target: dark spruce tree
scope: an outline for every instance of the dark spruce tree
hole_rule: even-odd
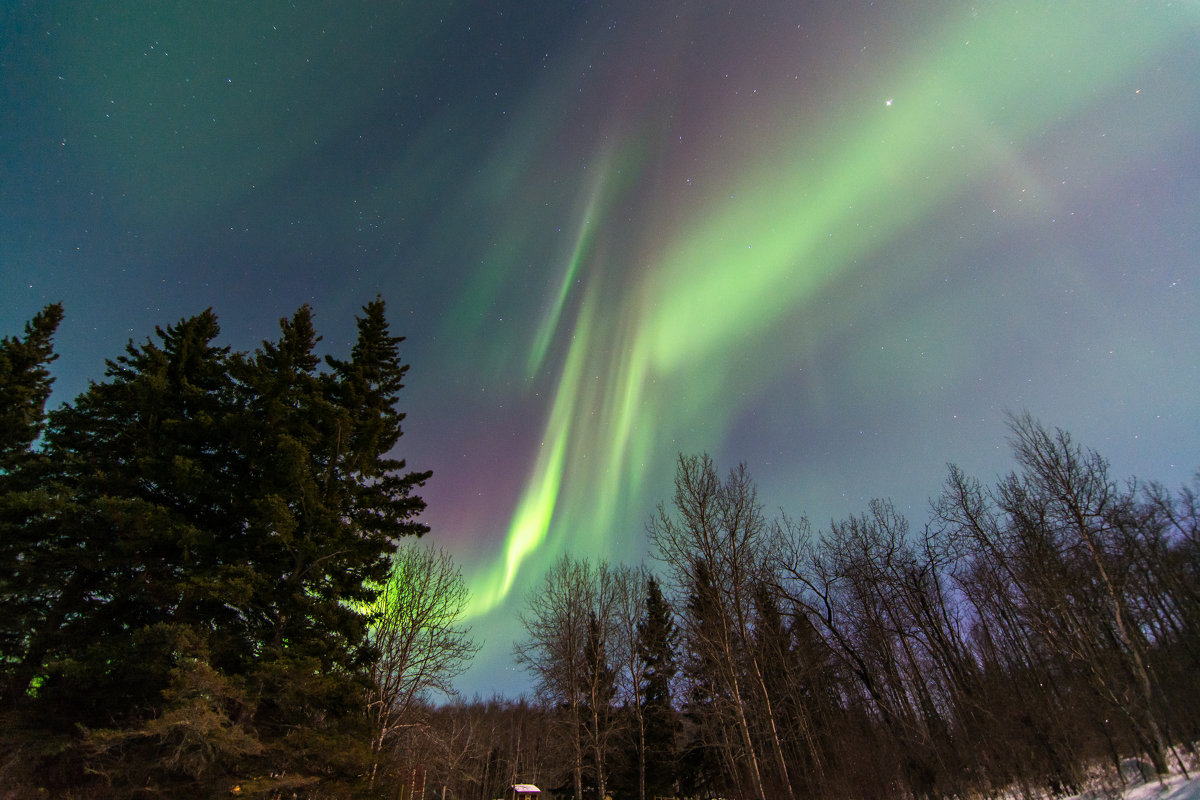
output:
[[[678,726],[673,700],[673,688],[677,675],[676,654],[678,634],[667,602],[656,579],[652,576],[647,580],[645,616],[637,627],[637,645],[639,656],[645,664],[643,691],[645,797],[674,796],[677,782],[677,752],[676,741]]]
[[[53,350],[53,338],[63,314],[61,303],[45,306],[24,328],[24,338],[6,337],[0,340],[0,473],[9,474],[29,455],[33,444],[41,434],[45,419],[45,405],[49,397],[53,381],[48,367],[57,357]]]
[[[275,744],[273,763],[286,763],[299,774],[326,760],[331,771],[321,776],[328,784],[342,774],[357,774],[368,755],[361,711],[365,671],[375,656],[366,643],[368,610],[386,579],[398,539],[427,532],[415,518],[425,506],[415,491],[430,475],[405,471],[405,462],[389,456],[400,438],[403,415],[395,409],[407,365],[401,362],[398,348],[402,338],[390,335],[382,299],[365,305],[350,360],[327,358],[329,372],[318,374],[310,310],[303,308],[284,327],[278,344],[265,344],[252,360],[242,361],[249,393],[250,431],[261,437],[247,444],[247,481],[257,499],[248,513],[256,544],[265,551],[261,561],[271,566],[257,576],[255,610],[262,628],[255,643],[260,652],[250,669],[262,698],[257,717]]]
[[[53,385],[48,366],[57,358],[53,350],[53,337],[62,318],[62,305],[54,304],[46,307],[26,324],[23,337],[0,338],[0,670],[0,697],[11,696],[23,656],[28,644],[28,633],[43,613],[43,583],[26,567],[42,544],[32,522],[47,513],[50,494],[41,486],[46,459],[32,446],[42,433],[45,422],[45,406]]]
[[[122,746],[111,736],[103,742],[81,732],[111,729],[126,732],[158,716],[184,650],[187,628],[200,622],[192,577],[202,575],[205,553],[211,552],[215,511],[212,463],[220,458],[225,438],[208,431],[232,397],[222,364],[226,351],[210,346],[217,332],[215,316],[208,312],[158,334],[159,343],[130,344],[124,355],[108,364],[105,381],[92,384],[76,403],[51,414],[39,477],[46,501],[24,521],[24,537],[31,545],[21,555],[22,582],[15,590],[38,611],[25,615],[25,636],[12,666],[5,706],[16,724],[8,732],[36,751],[18,756],[33,769],[32,778],[54,790],[87,785],[90,775],[113,776],[113,761],[148,761],[133,754],[145,743],[135,736]]]
[[[719,641],[719,610],[715,607],[712,576],[705,564],[698,563],[694,582],[686,602],[687,628],[681,632],[681,677],[685,690],[681,699],[681,730],[677,771],[681,794],[716,796],[726,794],[749,796],[749,791],[741,783],[740,763],[735,750],[736,735],[728,718],[732,700],[723,689],[718,672],[720,665],[713,652],[712,642]]]
[[[243,796],[274,793],[352,796],[370,756],[362,697],[372,653],[365,642],[368,611],[400,537],[426,531],[415,519],[424,506],[416,492],[429,473],[403,473],[404,463],[389,456],[401,433],[396,403],[406,368],[379,299],[365,306],[352,356],[320,372],[311,312],[306,306],[281,323],[280,337],[247,356],[214,344],[220,330],[211,310],[172,326],[108,364],[105,377],[51,417],[36,468],[44,502],[19,519],[5,510],[5,525],[18,525],[29,546],[18,557],[21,581],[5,580],[4,600],[25,609],[21,640],[7,644],[4,757],[33,787],[114,796],[136,793],[227,792],[236,784]]]

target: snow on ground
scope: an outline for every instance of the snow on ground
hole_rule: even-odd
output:
[[[1109,793],[1102,790],[1086,792],[1068,800],[1103,800],[1107,798],[1129,800],[1200,800],[1200,776],[1193,772],[1190,779],[1180,775],[1170,775],[1160,783],[1156,778],[1135,787],[1131,785],[1122,795],[1116,791]]]
[[[1161,786],[1158,781],[1153,780],[1148,783],[1127,790],[1124,796],[1128,800],[1200,800],[1200,777],[1193,776],[1189,780],[1181,775],[1174,775],[1167,778]]]

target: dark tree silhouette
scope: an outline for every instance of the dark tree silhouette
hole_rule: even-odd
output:
[[[211,791],[238,783],[244,792],[319,789],[329,795],[350,791],[370,753],[363,696],[373,652],[366,639],[368,613],[400,538],[425,532],[415,518],[424,505],[415,492],[429,474],[408,472],[390,454],[401,433],[396,401],[407,367],[399,360],[399,338],[389,335],[382,299],[365,305],[351,357],[320,373],[310,309],[303,307],[281,323],[280,338],[245,356],[218,345],[219,326],[211,310],[181,321],[109,362],[104,378],[50,416],[38,462],[27,468],[38,480],[40,501],[15,522],[26,545],[17,556],[21,567],[3,585],[4,604],[22,609],[20,639],[7,643],[5,713],[12,722],[5,749],[26,774],[46,787],[154,786],[163,792]],[[5,486],[4,508],[18,500]]]

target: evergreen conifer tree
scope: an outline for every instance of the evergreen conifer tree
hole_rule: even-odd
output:
[[[674,795],[677,778],[677,754],[675,741],[677,730],[676,712],[673,706],[673,686],[677,672],[676,659],[677,630],[671,618],[671,611],[655,578],[651,576],[647,579],[645,616],[637,629],[637,644],[639,655],[646,665],[642,695],[645,732],[645,768],[647,797]]]
[[[370,758],[363,696],[372,652],[365,637],[370,609],[400,537],[426,531],[414,518],[425,506],[415,491],[430,473],[408,473],[390,453],[400,436],[402,415],[394,408],[405,372],[380,299],[366,305],[351,358],[320,371],[311,311],[306,305],[281,323],[280,337],[247,356],[214,344],[220,330],[211,309],[157,333],[155,339],[129,346],[77,400],[50,415],[37,473],[40,506],[23,499],[23,516],[12,509],[16,496],[7,490],[0,500],[0,522],[24,548],[5,547],[4,604],[18,613],[12,631],[4,627],[5,713],[14,724],[4,739],[4,758],[22,762],[30,778],[63,790],[102,780],[118,795],[120,786],[152,787],[159,792],[224,791],[236,781],[245,794],[318,790],[325,796],[349,794]],[[37,408],[48,392],[48,340],[58,319],[48,310],[28,328],[25,341],[4,339],[0,358],[34,344],[29,366],[0,373],[0,393],[26,392],[25,429],[3,421],[5,459],[37,438]]]
[[[27,646],[31,624],[41,613],[42,600],[40,580],[27,566],[39,544],[38,534],[31,523],[45,513],[50,503],[49,493],[39,484],[45,460],[32,446],[44,431],[45,407],[53,384],[48,367],[57,357],[53,349],[53,337],[62,318],[61,304],[45,306],[24,328],[24,338],[6,337],[0,340],[0,671],[0,698],[12,694],[18,665]]]
[[[53,338],[63,314],[61,303],[45,306],[24,328],[24,338],[6,337],[0,340],[0,472],[10,474],[41,434],[45,416],[45,404],[49,397],[53,380],[49,372],[49,366],[57,357],[53,350]]]

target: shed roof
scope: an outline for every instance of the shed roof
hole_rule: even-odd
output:
[[[540,789],[532,784],[515,784],[510,787],[513,792],[527,794],[535,794],[540,793]]]

